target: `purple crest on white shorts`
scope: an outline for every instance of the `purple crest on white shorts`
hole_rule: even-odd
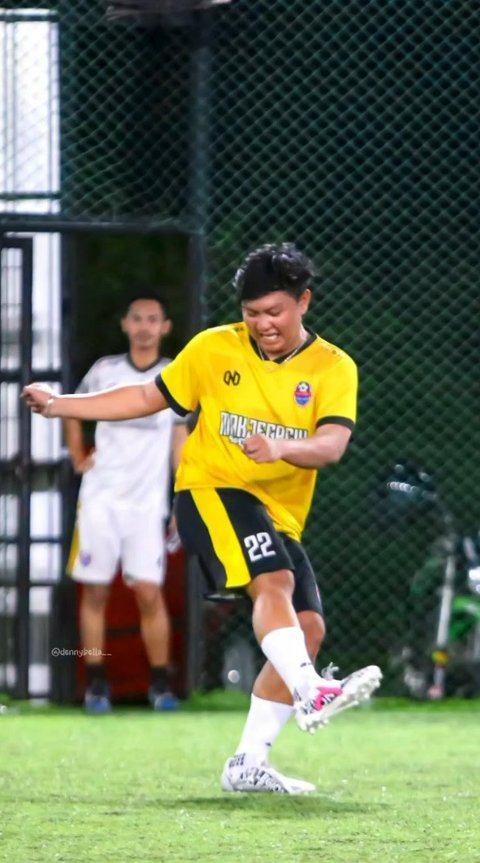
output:
[[[92,555],[89,553],[84,551],[80,551],[79,555],[79,559],[82,566],[86,567],[90,564],[92,559]]]

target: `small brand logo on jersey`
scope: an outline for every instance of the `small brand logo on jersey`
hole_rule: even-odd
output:
[[[229,385],[238,386],[241,378],[239,373],[235,369],[234,371],[228,370],[224,374],[223,378],[224,384]]]
[[[92,555],[89,553],[84,551],[80,551],[79,555],[79,559],[82,566],[86,567],[89,566],[92,560]]]
[[[297,384],[294,394],[294,398],[297,404],[301,406],[307,405],[310,401],[312,397],[312,392],[310,384],[307,382],[303,381]]]

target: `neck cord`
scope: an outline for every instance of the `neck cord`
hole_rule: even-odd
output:
[[[297,347],[296,347],[288,354],[285,357],[281,358],[279,364],[283,364],[293,358],[301,349],[305,345],[306,339],[303,339]],[[270,359],[264,352],[261,347],[257,344],[258,349],[260,356],[262,360],[270,360]],[[271,361],[275,362],[275,360],[271,360]]]

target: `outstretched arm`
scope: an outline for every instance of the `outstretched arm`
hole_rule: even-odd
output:
[[[169,406],[153,380],[147,383],[114,388],[91,393],[58,395],[49,386],[42,384],[30,384],[23,389],[22,396],[26,404],[34,412],[47,417],[75,418],[81,420],[122,420],[151,415]]]

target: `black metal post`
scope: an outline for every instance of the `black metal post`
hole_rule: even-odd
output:
[[[30,512],[31,486],[31,412],[21,405],[19,416],[19,450],[20,456],[19,471],[20,475],[18,553],[16,622],[17,626],[17,679],[16,694],[18,698],[28,698],[29,689],[30,641]],[[15,240],[22,252],[21,316],[20,375],[20,388],[32,381],[32,305],[33,243],[31,239]]]
[[[209,153],[210,119],[212,19],[210,11],[206,10],[194,15],[193,41],[191,63],[191,122],[190,177],[190,207],[192,231],[188,246],[188,262],[189,338],[208,323],[207,280],[208,275],[207,254],[209,188]],[[195,560],[189,559],[186,565],[186,611],[188,636],[187,649],[187,670],[186,681],[187,693],[199,686],[201,669],[201,641],[203,634],[203,599],[199,567]]]
[[[211,44],[213,23],[211,10],[205,10],[194,15],[193,40],[191,63],[191,101],[190,196],[190,220],[192,232],[189,244],[189,278],[190,336],[208,323],[207,284],[207,253],[209,186],[210,101],[211,95]]]

